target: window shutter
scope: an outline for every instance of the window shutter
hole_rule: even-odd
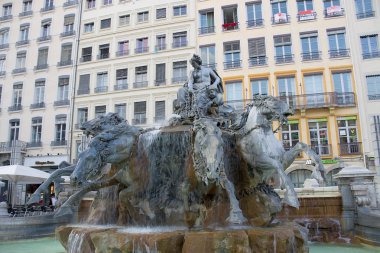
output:
[[[69,85],[69,77],[60,77],[58,82],[58,86],[62,86]]]
[[[231,42],[225,42],[224,45],[224,50],[225,52],[232,51],[239,51],[240,49],[240,42],[238,41],[235,41]]]
[[[134,113],[137,114],[145,114],[146,112],[146,102],[144,101],[142,102],[135,102],[134,105]]]
[[[73,14],[68,14],[70,15],[65,15],[64,19],[64,23],[65,27],[66,25],[70,25],[74,23],[75,17],[75,15]]]
[[[341,28],[337,28],[327,29],[327,35],[331,35],[345,33],[345,28],[343,27],[339,27]]]
[[[125,69],[120,69],[116,70],[116,77],[117,81],[119,79],[127,79],[128,77],[128,68],[123,68]]]
[[[287,35],[282,35],[274,36],[274,42],[275,46],[278,46],[291,45],[291,35],[289,34],[285,34]]]
[[[160,64],[157,64],[156,67],[156,81],[163,81],[165,80],[166,72],[166,64],[164,63]]]
[[[259,38],[255,38],[251,39],[248,40],[249,53],[249,57],[265,56],[266,54],[265,42],[265,38],[263,37]]]
[[[139,66],[141,67],[136,67],[136,74],[143,74],[147,73],[147,66]]]
[[[82,48],[82,55],[85,56],[93,54],[92,53],[92,47],[88,47],[86,48]]]
[[[166,8],[160,8],[162,9],[157,9],[156,12],[156,19],[166,18]]]
[[[300,35],[301,40],[302,38],[317,37],[318,35],[318,31],[309,31],[307,32],[301,32]]]
[[[78,90],[83,91],[81,92],[88,91],[89,91],[90,75],[91,74],[84,74],[86,75],[81,75],[79,81],[79,85]]]
[[[111,18],[106,19],[102,20],[101,21],[101,27],[100,27],[101,29],[108,28],[111,26]]]
[[[157,118],[166,116],[165,115],[165,101],[156,101],[155,104],[155,117]]]

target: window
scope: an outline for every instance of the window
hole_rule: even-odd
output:
[[[355,103],[355,96],[353,92],[352,84],[351,71],[342,71],[340,72],[335,72],[332,74],[333,78],[334,92],[334,102],[338,105],[354,105]]]
[[[344,10],[341,6],[340,4],[340,0],[324,0],[325,17],[329,17],[340,16],[344,15]]]
[[[328,124],[327,119],[318,119],[314,120],[309,120],[308,124],[309,124],[310,141],[311,147],[317,154],[321,156],[326,155],[330,155],[330,150],[328,136]]]
[[[119,41],[118,44],[118,50],[116,54],[118,55],[116,56],[120,56],[127,55],[129,54],[129,41],[127,40],[123,41]]]
[[[157,86],[162,85],[166,83],[166,64],[164,63],[159,63],[161,64],[156,64],[156,74],[155,85]]]
[[[283,146],[286,151],[287,151],[294,147],[299,141],[299,124],[298,120],[291,120],[293,121],[288,121],[288,123],[287,124],[282,126],[281,134]]]
[[[87,48],[82,48],[82,56],[81,61],[83,62],[87,62],[92,60],[92,47],[85,47]]]
[[[156,19],[165,19],[166,17],[166,8],[159,8],[161,9],[156,9]]]
[[[161,122],[165,120],[165,101],[156,101],[155,104],[155,122]]]
[[[104,105],[100,106],[95,106],[95,118],[97,118],[98,117],[106,114],[106,106]]]
[[[135,102],[134,105],[134,115],[133,124],[145,124],[146,122],[146,102],[144,101],[142,102]]]
[[[101,20],[100,29],[106,29],[111,27],[111,18],[109,18]]]
[[[262,8],[262,3],[260,2],[254,2],[252,3],[248,3],[246,4],[247,12],[247,26],[250,27],[258,27],[263,25]]]
[[[199,34],[215,33],[214,13],[214,10],[203,10],[205,11],[200,11],[200,25]]]
[[[42,128],[42,117],[36,117],[32,119],[32,125],[31,123],[32,129],[31,134],[32,132],[31,139],[31,145],[32,147],[41,146]]]
[[[3,5],[3,9],[2,16],[4,17],[8,17],[12,15],[12,4],[10,3],[6,4]]]
[[[16,64],[16,69],[23,69],[25,68],[26,58],[26,52],[24,51],[20,52],[17,53]]]
[[[103,5],[108,5],[112,4],[112,0],[103,0]]]
[[[361,150],[360,143],[358,143],[358,136],[357,129],[356,116],[352,116],[350,117],[341,117],[337,119],[337,121],[339,137],[340,155],[344,155],[359,154],[361,153]]]
[[[83,123],[88,121],[88,108],[86,107],[84,108],[78,108],[77,123],[77,128],[79,129],[82,125]]]
[[[375,16],[374,15],[374,13],[372,5],[372,0],[355,0],[356,12],[357,18],[360,19],[371,17]]]
[[[35,85],[34,98],[34,103],[36,109],[36,107],[40,108],[44,102],[45,88],[45,81],[36,81]]]
[[[380,75],[368,75],[370,76],[366,76],[367,87],[368,93],[368,99],[371,100],[376,100],[380,99]]]
[[[309,10],[313,10],[313,4],[312,0],[297,0],[297,6],[298,12],[301,12]]]
[[[72,61],[71,59],[72,55],[72,44],[70,43],[68,44],[63,44],[61,48],[61,60],[59,64],[61,66],[71,65]]]
[[[108,90],[108,72],[100,72],[98,73],[97,74],[97,80],[96,84],[95,93],[100,93],[109,91]]]
[[[99,52],[98,59],[105,59],[109,58],[109,44],[102,44],[104,45],[99,45]]]
[[[65,102],[66,105],[69,99],[69,77],[60,77],[58,82],[58,86],[57,101]]]
[[[266,78],[263,78],[259,79],[251,79],[251,86],[252,94],[253,96],[258,95],[269,95],[268,90],[268,79]]]
[[[173,16],[183,16],[187,15],[187,6],[185,5],[180,5],[182,6],[177,6],[173,7]]]
[[[156,51],[158,51],[165,50],[166,48],[166,35],[164,34],[160,35],[157,35],[156,38]]]
[[[231,106],[235,109],[243,109],[243,105],[242,101],[243,99],[243,95],[242,82],[240,81],[233,81],[231,82],[226,82],[226,98],[227,104]]]
[[[312,74],[305,74],[304,77],[304,82],[306,98],[307,106],[310,107],[314,108],[315,107],[319,107],[325,105],[325,100],[323,84],[323,74],[321,73],[314,73]]]
[[[349,56],[349,51],[346,46],[345,33],[345,28],[334,28],[336,29],[331,29],[327,30],[328,37],[329,43],[329,50],[330,58],[336,58],[345,57]]]
[[[181,61],[177,62],[173,62],[173,78],[172,82],[175,83],[185,82],[187,79],[187,61]]]
[[[146,37],[144,38],[140,38],[136,40],[136,48],[135,53],[144,53],[148,52],[149,49],[148,44],[148,38]]]
[[[181,32],[173,33],[173,48],[186,47],[187,45],[187,32],[185,31],[183,32]]]
[[[249,63],[251,67],[254,66],[262,66],[267,64],[266,50],[265,43],[265,37],[260,37],[262,38],[257,38],[249,39],[248,41],[249,59]]]
[[[5,65],[6,57],[3,53],[3,55],[0,55],[0,76],[5,74],[5,70],[6,72]]]
[[[20,124],[20,120],[18,119],[12,119],[14,120],[10,120],[10,142],[17,141],[19,138]]]
[[[274,36],[274,41],[275,51],[276,53],[275,58],[276,64],[290,63],[293,62],[293,58],[291,46],[292,46],[291,40],[291,36],[292,35],[288,34],[286,35],[282,35]]]
[[[240,49],[240,42],[238,41],[234,41],[232,42],[225,42],[224,45],[224,59],[225,57],[224,68],[227,69],[241,68]]]
[[[310,170],[304,169],[298,169],[289,173],[289,175],[288,175],[295,188],[302,188],[306,179],[310,178],[312,173]]]
[[[122,103],[120,104],[115,104],[115,113],[117,113],[122,119],[126,119],[126,103]]]
[[[140,66],[135,68],[135,79],[134,88],[138,88],[147,87],[148,83],[147,78],[147,66]]]
[[[201,46],[200,49],[200,54],[202,59],[202,63],[205,67],[206,66],[213,68],[216,68],[215,51],[215,45],[208,45],[204,46]]]
[[[310,32],[302,33],[300,34],[302,49],[302,61],[319,60],[320,58],[320,53],[318,47],[318,32],[316,31],[312,31],[314,32]]]
[[[17,107],[21,109],[22,97],[22,92],[23,84],[15,84],[13,87],[12,104],[13,107]]]
[[[48,48],[46,47],[44,48],[40,48],[38,51],[38,57],[36,69],[46,69],[48,64]]]
[[[287,5],[286,0],[273,0],[272,2],[271,0],[272,11],[272,15],[273,15],[272,19],[272,23],[275,24],[284,23],[288,23],[289,21],[289,19],[287,13]]]
[[[29,40],[28,39],[29,31],[29,24],[27,25],[21,25],[20,28],[19,40],[20,42],[25,41]]]
[[[378,35],[376,34],[372,35],[362,36],[360,37],[361,41],[362,51],[363,59],[375,58],[380,57],[379,49],[378,44]]]
[[[30,12],[32,11],[32,0],[27,0],[29,1],[23,1],[22,10],[23,13]]]
[[[126,15],[119,16],[119,26],[122,26],[129,25],[130,21],[130,15],[128,14]]]
[[[0,29],[0,48],[6,48],[4,47],[8,46],[9,40],[9,28],[2,28],[4,29]]]
[[[139,23],[143,22],[147,22],[149,19],[149,11],[145,11],[143,12],[139,12],[137,15],[137,22]]]
[[[237,6],[235,5],[233,6],[223,7],[223,18],[224,22],[222,26],[224,31],[235,30],[239,28],[237,12]]]
[[[283,101],[287,102],[290,107],[295,108],[296,101],[294,97],[296,94],[295,77],[293,76],[283,76],[277,78],[278,91],[278,95],[282,101]]]
[[[66,145],[66,115],[58,115],[56,116],[55,129],[55,139],[53,143],[53,147],[54,146]]]
[[[74,32],[74,27],[75,15],[73,14],[67,14],[69,15],[65,15],[64,20],[64,30],[63,35],[72,35]]]
[[[93,32],[94,30],[94,22],[92,22],[84,24],[84,32],[86,33]]]
[[[0,84],[0,104],[1,106],[2,93],[2,86]]]
[[[51,19],[48,19],[41,22],[41,37],[40,41],[48,39],[48,36],[50,36],[51,23]]]
[[[121,69],[117,69],[116,72],[116,85],[115,90],[129,89],[128,88],[128,68],[125,68]]]
[[[96,0],[87,0],[87,9],[91,9],[95,8],[96,4]]]
[[[89,86],[90,82],[90,74],[82,74],[84,75],[80,75],[79,80],[79,84],[77,94],[80,95],[89,94],[90,90]]]
[[[45,4],[44,6],[45,10],[49,10],[54,8],[54,0],[45,0]]]

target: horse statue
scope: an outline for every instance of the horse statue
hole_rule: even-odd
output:
[[[293,114],[287,103],[282,101],[277,98],[270,96],[254,96],[253,104],[248,104],[245,111],[232,127],[237,137],[237,142],[244,158],[251,168],[251,173],[260,177],[261,181],[265,182],[277,172],[286,190],[283,202],[298,209],[299,207],[299,202],[295,191],[289,178],[284,172],[293,162],[298,155],[303,151],[313,160],[316,165],[315,169],[311,175],[320,182],[323,182],[325,173],[323,164],[318,155],[307,145],[303,143],[297,143],[291,150],[286,151],[280,141],[276,138],[272,129],[272,125],[273,121],[277,120],[282,124],[287,123],[287,117]]]

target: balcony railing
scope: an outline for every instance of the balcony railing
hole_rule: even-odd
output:
[[[36,65],[34,68],[34,70],[41,70],[48,69],[48,64],[39,64],[41,65]]]
[[[30,16],[33,14],[33,11],[25,11],[20,13],[19,12],[19,17],[23,17]]]
[[[147,118],[145,117],[136,117],[137,116],[139,115],[135,115],[135,116],[136,118],[132,119],[132,123],[133,125],[137,125],[146,124],[147,120]]]
[[[117,51],[116,54],[117,57],[124,56],[130,55],[129,54],[129,50],[119,50],[121,51]]]
[[[30,142],[27,144],[27,148],[31,148],[42,147],[42,142]]]
[[[0,76],[5,76],[6,75],[6,71],[0,71]]]
[[[290,15],[284,14],[286,15],[281,16],[277,18],[278,17],[274,16],[270,19],[272,19],[272,23],[273,25],[282,24],[290,23]]]
[[[120,90],[127,90],[128,88],[128,83],[123,83],[125,84],[120,84],[114,85],[114,89],[115,91]]]
[[[340,58],[349,57],[350,55],[350,49],[339,49],[335,50],[329,50],[330,59],[331,58]]]
[[[239,22],[234,22],[230,23],[224,23],[222,26],[223,31],[225,31],[238,30],[239,28]]]
[[[254,20],[249,20],[245,23],[247,23],[247,28],[258,27],[262,27],[264,24],[264,19],[256,19]]]
[[[94,92],[97,93],[104,93],[108,91],[108,86],[98,86],[100,87],[95,87]]]
[[[373,11],[369,11],[367,12],[359,13],[355,14],[357,15],[357,19],[362,19],[366,18],[373,17],[375,16],[375,12]]]
[[[302,12],[299,12],[297,15],[297,20],[300,22],[304,21],[315,20],[317,15],[317,13],[312,11],[306,11]]]
[[[267,57],[265,56],[257,56],[255,57],[250,57],[248,61],[249,61],[249,66],[252,67],[259,66],[263,66],[267,65]]]
[[[188,41],[176,41],[178,42],[173,42],[172,44],[172,48],[179,48],[188,46]]]
[[[72,60],[63,60],[65,61],[61,61],[56,64],[59,66],[65,66],[72,65],[73,61],[72,63]]]
[[[42,36],[37,39],[38,42],[48,41],[51,40],[51,36],[49,35],[45,36]]]
[[[63,5],[63,7],[67,7],[77,5],[78,3],[78,1],[76,0],[68,0],[70,1],[66,1]]]
[[[69,31],[66,31],[61,33],[60,36],[62,37],[66,37],[75,35],[75,31],[73,30]]]
[[[200,35],[214,33],[215,31],[215,26],[211,26],[207,27],[200,27],[199,29],[199,33]]]
[[[67,141],[65,140],[55,140],[57,141],[52,141],[51,144],[51,146],[65,146],[67,145]]]
[[[22,141],[16,140],[15,141],[7,142],[0,142],[0,153],[7,153],[12,152],[13,149],[14,151],[14,148],[18,149],[22,152],[26,152],[27,144],[27,143]]]
[[[0,49],[4,49],[9,48],[9,44],[7,43],[3,43],[5,44],[0,44]]]
[[[293,63],[294,61],[294,55],[292,54],[288,54],[290,55],[285,55],[275,56],[275,60],[276,64],[280,64]]]
[[[34,103],[30,105],[30,109],[38,109],[45,108],[45,103],[44,102],[40,102],[38,103]]]
[[[16,68],[18,69],[13,69],[12,72],[12,74],[16,74],[25,73],[26,72],[26,68]]]
[[[133,87],[134,88],[143,88],[148,86],[148,81],[142,81],[140,82],[134,82]]]
[[[166,44],[159,44],[161,45],[156,45],[155,48],[156,51],[161,51],[166,50],[167,46]]]
[[[20,46],[29,44],[31,42],[28,40],[21,40],[16,42],[16,46]]]
[[[241,65],[242,61],[240,60],[236,60],[238,61],[234,61],[224,62],[224,69],[226,70],[230,69],[234,69],[241,68]]]
[[[378,58],[380,57],[380,51],[372,51],[374,52],[363,53],[363,59]]]
[[[8,108],[8,112],[21,111],[23,107],[21,106],[23,105],[14,105],[9,107]]]
[[[301,53],[302,61],[309,61],[320,60],[321,58],[321,54],[323,54],[319,51],[320,52],[313,52]]]
[[[0,21],[4,21],[12,19],[14,17],[11,15],[4,15],[6,16],[1,16],[0,19]]]
[[[54,106],[65,106],[70,105],[70,100],[66,99],[67,100],[62,100],[54,101]]]
[[[370,95],[369,93],[368,98],[370,100],[380,100],[380,94],[372,94]]]
[[[77,95],[83,95],[90,94],[90,89],[78,89],[77,91]]]
[[[135,49],[135,53],[137,54],[146,53],[149,51],[149,47],[139,47]]]
[[[363,143],[358,142],[354,142],[352,143],[341,143],[339,144],[340,148],[340,155],[357,155],[362,154],[361,148],[361,144]]]
[[[41,8],[40,12],[45,12],[50,11],[55,9],[56,8],[52,5],[50,6],[45,6],[42,8]]]
[[[317,145],[310,145],[310,147],[317,155],[322,156],[328,156],[332,155],[331,150],[331,146],[330,144],[326,144],[324,145],[321,144]]]
[[[97,57],[98,60],[104,59],[108,59],[110,55],[109,53],[104,53],[97,55]]]
[[[324,10],[324,14],[325,18],[336,17],[340,16],[344,16],[345,12],[344,8],[339,8],[334,11],[328,11],[328,9],[326,9]]]
[[[80,62],[90,62],[92,59],[92,55],[84,55],[80,58]]]
[[[155,86],[161,86],[166,85],[166,80],[164,79],[162,80],[155,80]]]
[[[187,80],[187,76],[183,76],[181,77],[174,77],[172,78],[172,82],[173,84],[178,83],[186,82]]]

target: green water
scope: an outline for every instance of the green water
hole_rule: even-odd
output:
[[[16,241],[4,242],[0,242],[0,253],[66,253],[65,249],[61,245],[55,238],[41,238],[43,239],[28,240]],[[380,253],[380,247],[375,247],[364,245],[360,245],[356,246],[348,245],[318,244],[310,244],[310,253]]]

